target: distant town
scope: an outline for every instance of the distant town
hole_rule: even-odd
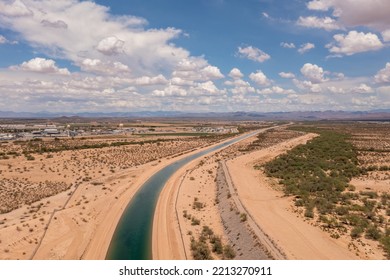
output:
[[[175,128],[174,130],[161,127],[156,128],[152,127],[131,127],[125,126],[121,123],[114,127],[113,126],[107,127],[101,127],[97,128],[91,125],[82,127],[82,129],[77,128],[73,125],[39,124],[0,124],[0,140],[31,139],[35,138],[52,137],[62,138],[65,137],[87,136],[110,135],[148,134],[163,134],[178,133],[221,134],[238,133],[238,128],[235,126],[209,126],[189,127]]]

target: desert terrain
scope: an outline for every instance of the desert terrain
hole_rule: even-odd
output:
[[[222,130],[220,125],[201,125],[197,124],[171,125],[150,122],[136,124],[137,133],[123,133],[119,135],[98,135],[95,129],[91,133],[73,137],[42,137],[1,142],[0,177],[0,259],[104,259],[108,246],[121,214],[139,187],[154,173],[166,165],[194,151],[231,137],[230,133],[212,133],[214,128]],[[86,130],[86,125],[75,124]],[[211,133],[199,132],[200,128]],[[99,129],[106,124],[98,124]]]
[[[168,203],[162,211],[156,211],[156,219],[163,214],[170,221],[167,226],[171,242],[166,244],[164,239],[157,240],[158,232],[156,227],[154,242],[163,244],[154,246],[154,257],[161,259],[181,258],[192,259],[382,259],[388,258],[388,206],[389,184],[388,161],[389,149],[388,124],[361,124],[356,125],[342,124],[322,125],[272,129],[233,145],[217,153],[198,160],[171,178]],[[282,179],[266,173],[266,164],[274,161],[281,155],[288,154],[294,147],[301,146],[322,135],[315,132],[319,129],[334,132],[347,132],[347,141],[356,156],[355,169],[348,178],[345,190],[340,191],[340,199],[332,205],[323,206],[321,198],[316,198],[310,212],[301,203],[301,197],[287,192]],[[170,248],[174,245],[179,247],[174,255],[166,251],[160,253],[156,248]]]
[[[165,123],[144,121],[128,126],[120,124],[119,134],[105,134],[107,125],[112,130],[119,125],[94,123],[92,130],[90,124],[75,124],[82,133],[74,137],[35,137],[0,142],[0,259],[104,259],[113,234],[123,211],[144,182],[155,173],[176,160],[242,133],[262,129],[259,134],[196,159],[179,170],[171,177],[160,195],[154,218],[152,249],[154,259],[385,259],[389,257],[390,171],[390,128],[388,123],[347,122],[327,123],[286,123],[271,128],[275,123],[256,122],[218,123],[207,122]],[[326,146],[332,144],[350,153],[330,154],[332,160],[325,160],[312,154],[318,153],[328,156],[327,151],[334,148]]]

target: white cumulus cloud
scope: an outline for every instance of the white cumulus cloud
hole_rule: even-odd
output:
[[[315,45],[312,43],[304,43],[306,44],[302,44],[300,48],[298,50],[299,53],[302,54],[303,54],[309,51],[310,50],[315,48]]]
[[[0,14],[2,14],[6,16],[17,17],[30,16],[34,13],[29,9],[27,8],[25,4],[21,1],[20,0],[16,0],[8,4],[3,2],[6,2],[4,1],[0,2]]]
[[[385,29],[387,30],[384,30],[381,34],[384,41],[385,42],[389,42],[390,40],[390,29]]]
[[[281,72],[280,71],[279,76],[283,78],[290,79],[295,78],[295,75],[293,73],[289,72]]]
[[[20,66],[16,66],[12,67],[15,71],[19,69],[24,71],[28,71],[41,73],[50,74],[54,74],[69,75],[70,73],[68,69],[66,68],[58,68],[56,65],[54,60],[37,57],[35,58],[30,60],[26,62],[23,62]]]
[[[313,10],[322,11],[326,11],[330,8],[332,1],[330,0],[315,0],[307,3],[307,5],[308,9]]]
[[[386,67],[378,71],[374,78],[375,78],[375,82],[380,83],[390,83],[390,63],[386,63]]]
[[[309,63],[305,63],[307,64],[304,64],[300,71],[306,79],[307,78],[310,82],[315,83],[321,83],[326,81],[327,80],[324,76],[325,73],[324,72],[323,68],[318,66],[319,65]]]
[[[135,84],[138,85],[144,86],[159,85],[164,85],[168,83],[168,81],[162,74],[153,77],[145,76],[140,77],[135,80]]]
[[[102,53],[106,55],[111,55],[118,54],[122,52],[123,52],[123,46],[125,42],[122,40],[121,40],[114,36],[110,36],[110,37],[105,38],[100,41],[97,46],[97,50]]]
[[[41,53],[49,57],[66,59],[77,65],[81,65],[84,59],[98,59],[104,64],[110,64],[114,55],[116,61],[128,66],[134,76],[153,75],[161,74],[168,75],[175,71],[181,61],[197,59],[190,55],[190,51],[176,46],[171,42],[183,34],[181,30],[174,28],[147,28],[145,19],[129,15],[115,15],[111,13],[109,8],[92,1],[70,0],[53,1],[49,0],[17,0],[15,1],[0,1],[0,26],[16,33],[28,44]]]
[[[251,73],[249,76],[250,79],[258,85],[262,86],[266,86],[270,84],[271,82],[262,71],[259,70],[255,73]]]
[[[262,94],[295,94],[296,92],[294,90],[290,89],[285,89],[281,87],[277,86],[272,86],[274,87],[262,89],[257,91],[257,93]]]
[[[209,65],[202,69],[201,68],[202,75],[208,79],[219,79],[224,78],[224,75],[221,73],[219,68],[215,66],[211,66]]]
[[[116,61],[112,62],[113,61],[103,61],[99,59],[95,59],[85,58],[79,65],[82,70],[87,72],[91,72],[101,74],[111,74],[109,75],[125,74],[130,72],[130,70],[128,66],[120,62]]]
[[[366,84],[363,83],[358,86],[351,89],[351,92],[354,93],[367,94],[372,93],[374,92],[373,88],[372,88]]]
[[[328,86],[328,90],[332,93],[339,94],[344,94],[346,92],[345,89],[339,87],[331,86],[329,88]]]
[[[259,49],[252,46],[247,46],[249,47],[240,47],[238,48],[238,52],[240,56],[251,60],[254,61],[262,63],[263,62],[271,58],[270,55]]]
[[[238,68],[234,68],[229,72],[228,76],[234,79],[239,79],[243,77],[244,76],[241,71]]]
[[[386,0],[377,0],[373,1],[363,0],[315,0],[307,3],[308,10],[323,11],[331,10],[333,15],[336,19],[335,24],[341,27],[349,27],[349,28],[362,26],[367,27],[376,31],[383,32],[386,30],[390,29],[390,19],[389,15],[390,7],[390,1]]]
[[[337,34],[333,36],[335,42],[331,43],[326,46],[329,50],[332,53],[346,55],[351,55],[362,52],[373,51],[378,50],[384,47],[383,43],[380,40],[376,34],[370,33],[366,33],[354,31],[350,31],[347,35],[343,34]]]
[[[315,16],[302,17],[302,16],[298,18],[297,25],[302,26],[310,28],[314,28],[325,29],[326,31],[339,30],[344,28],[334,19],[329,17],[320,18]]]

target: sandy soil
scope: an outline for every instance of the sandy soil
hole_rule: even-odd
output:
[[[342,238],[336,240],[331,238],[328,233],[324,232],[319,228],[312,225],[294,212],[291,198],[285,197],[280,190],[275,189],[275,184],[260,171],[254,169],[253,166],[260,162],[264,162],[269,160],[281,153],[299,144],[305,143],[316,135],[310,134],[285,142],[269,148],[244,155],[236,158],[227,162],[228,167],[233,181],[241,201],[247,210],[261,228],[283,251],[289,259],[357,259],[358,257],[348,249],[348,241]]]
[[[367,191],[369,190],[381,192],[389,192],[390,190],[390,181],[389,179],[385,180],[379,180],[363,178],[358,177],[360,178],[353,178],[350,183],[354,186],[355,186],[357,191]]]

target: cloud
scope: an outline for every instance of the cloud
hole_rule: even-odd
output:
[[[390,7],[390,1],[386,0],[377,0],[368,2],[364,0],[317,0],[315,1],[310,1],[307,6],[310,10],[318,10],[325,11],[329,9],[333,9],[333,15],[339,18],[339,21],[346,25],[351,27],[362,26],[366,26],[381,31],[390,28],[390,19],[389,15]]]
[[[249,87],[250,85],[249,83],[241,79],[235,79],[232,81],[225,81],[225,83],[224,84],[229,86],[242,87]]]
[[[190,80],[183,79],[179,77],[173,77],[170,81],[170,82],[172,85],[183,86],[190,86],[194,84],[194,81]]]
[[[331,93],[340,94],[344,94],[346,91],[342,88],[337,87],[333,86],[331,86],[327,88]]]
[[[128,66],[120,62],[116,61],[115,62],[109,61],[103,61],[99,59],[95,59],[85,58],[79,65],[82,70],[87,72],[91,72],[101,74],[106,74],[115,75],[122,74],[120,75],[126,74],[130,72],[130,70]]]
[[[274,87],[262,89],[257,91],[257,93],[262,94],[295,94],[296,92],[294,90],[290,89],[287,90],[282,88],[278,86],[272,86]]]
[[[125,42],[122,40],[121,40],[114,36],[110,36],[101,40],[98,44],[96,49],[100,52],[106,55],[114,55],[123,52],[123,47]]]
[[[179,62],[175,70],[172,74],[173,77],[177,77],[183,80],[190,81],[205,81],[224,78],[224,75],[220,71],[219,67],[214,66],[210,66],[207,61],[199,57],[195,58],[191,58],[185,59]]]
[[[8,41],[4,36],[0,35],[0,44],[6,44]]]
[[[207,78],[205,79],[219,79],[224,78],[224,75],[221,73],[219,68],[215,66],[211,66],[209,65],[200,70],[201,71],[203,76]]]
[[[203,94],[203,93],[212,94],[217,94],[224,93],[224,91],[223,90],[219,90],[212,81],[206,81],[208,82],[200,83],[198,84],[196,88],[192,88],[194,89],[192,90],[199,91]]]
[[[215,84],[211,81],[206,81],[208,82],[195,83],[191,86],[188,87],[170,84],[162,89],[157,89],[153,91],[152,95],[160,97],[173,96],[182,97],[199,96],[203,96],[218,95],[226,93],[226,91],[218,89]]]
[[[390,83],[390,63],[386,63],[386,67],[378,71],[374,78],[376,83]]]
[[[370,1],[369,6],[366,0],[321,0],[319,1],[310,1],[313,2],[317,2],[317,6],[322,5],[328,8],[333,8],[333,14],[338,17],[339,17],[342,22],[349,26],[368,26],[379,30],[390,27],[390,19],[389,15],[390,7],[390,2],[387,0],[380,0]]]
[[[374,93],[374,90],[369,86],[363,83],[358,86],[351,89],[351,93],[365,94]]]
[[[18,44],[18,41],[11,41],[4,37],[5,36],[0,35],[0,45],[3,44],[11,44],[13,45]]]
[[[24,62],[19,66],[14,66],[10,68],[14,70],[19,70],[35,72],[49,74],[54,74],[69,75],[70,73],[68,69],[64,68],[59,68],[55,65],[55,61],[54,60],[37,57],[26,62]]]
[[[250,79],[258,85],[262,86],[266,86],[270,84],[271,82],[262,71],[259,70],[255,73],[251,73],[249,76]]]
[[[315,1],[310,1],[308,4],[307,2],[307,6],[309,10],[325,11],[329,10],[332,1],[326,0],[313,0]]]
[[[312,93],[318,93],[322,92],[322,89],[320,85],[316,83],[314,83],[310,81],[301,81],[297,79],[293,79],[293,83],[300,89],[305,91],[309,90]]]
[[[311,82],[314,83],[321,83],[326,81],[328,79],[325,79],[324,74],[323,68],[318,66],[319,65],[309,63],[305,63],[307,64],[304,64],[300,71],[304,76],[306,78]]]
[[[65,21],[60,20],[52,21],[54,22],[47,20],[42,20],[41,23],[44,27],[56,28],[60,28],[67,29],[68,27],[67,23],[63,22]]]
[[[182,97],[187,96],[187,91],[184,89],[178,86],[171,85],[162,90],[154,90],[153,92],[153,96],[163,97],[168,96],[180,96]]]
[[[257,90],[250,85],[250,83],[239,78],[233,78],[233,80],[231,81],[225,81],[224,85],[230,86],[234,87],[233,88],[229,90],[234,94],[241,94],[243,95],[249,93],[253,93]]]
[[[299,53],[302,54],[303,54],[309,51],[310,50],[315,48],[315,45],[312,43],[304,43],[306,44],[302,44],[300,48],[298,50]]]
[[[159,85],[165,85],[169,82],[168,81],[164,76],[160,74],[160,75],[153,77],[146,76],[140,77],[135,80],[135,84],[138,85],[144,86]]]
[[[295,44],[294,43],[290,43],[282,42],[280,45],[284,48],[288,48],[293,49],[291,48],[296,48]]]
[[[344,28],[336,21],[336,20],[329,17],[321,18],[314,16],[310,16],[306,17],[299,17],[297,23],[299,26],[303,26],[309,28],[314,28],[325,29],[326,31],[339,30]]]
[[[108,65],[114,55],[116,61],[128,66],[133,75],[154,75],[161,74],[168,75],[175,71],[180,61],[194,59],[188,50],[174,45],[172,41],[182,35],[182,31],[174,28],[157,29],[145,27],[147,20],[130,15],[111,15],[109,8],[92,1],[68,0],[55,1],[45,0],[38,1],[30,0],[17,0],[13,2],[0,2],[0,26],[19,34],[21,38],[38,52],[54,58],[67,59],[79,66],[84,59],[97,59]]]
[[[385,42],[389,42],[390,40],[390,29],[386,29],[388,30],[383,31],[381,34],[384,41]]]
[[[253,61],[259,62],[261,63],[271,58],[269,54],[266,53],[259,49],[252,46],[247,46],[249,47],[239,47],[238,50],[239,55],[242,57],[249,59]]]
[[[19,0],[16,0],[9,4],[5,3],[0,3],[0,14],[2,14],[6,16],[15,17],[31,16],[33,13],[31,10],[26,7],[26,6],[23,2]]]
[[[295,78],[295,75],[293,73],[289,72],[281,72],[280,71],[279,76],[283,78],[290,79]]]
[[[228,75],[230,77],[234,79],[239,79],[243,77],[244,76],[238,68],[233,68]]]
[[[376,34],[370,33],[366,33],[354,31],[350,31],[347,35],[341,34],[337,34],[333,36],[333,37],[336,42],[331,43],[326,46],[331,53],[347,55],[351,55],[362,52],[373,51],[378,50],[384,47],[383,43],[380,40]]]

